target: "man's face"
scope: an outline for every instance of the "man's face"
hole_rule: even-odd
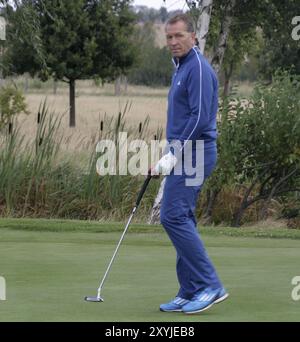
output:
[[[189,32],[188,33],[186,25],[183,21],[179,21],[173,24],[168,24],[166,27],[166,36],[167,44],[173,56],[179,58],[185,56],[189,51],[195,44],[195,33]]]

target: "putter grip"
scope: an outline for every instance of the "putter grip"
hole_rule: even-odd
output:
[[[138,197],[136,201],[136,208],[138,207],[145,192],[150,181],[152,176],[150,175],[152,174],[148,174],[147,178],[146,178],[142,187],[139,193]]]

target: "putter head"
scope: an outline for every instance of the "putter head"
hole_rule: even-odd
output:
[[[104,301],[103,298],[95,296],[96,297],[91,297],[87,296],[83,299],[85,299],[85,301],[90,302],[102,302]]]

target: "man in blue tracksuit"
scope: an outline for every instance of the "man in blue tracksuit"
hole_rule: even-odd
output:
[[[216,119],[218,104],[218,82],[215,73],[210,65],[195,45],[195,35],[191,19],[186,14],[180,14],[170,19],[166,25],[166,31],[167,43],[172,53],[175,69],[168,98],[167,139],[169,143],[169,152],[163,156],[151,172],[167,174],[161,208],[161,222],[165,229],[177,252],[177,275],[180,287],[176,297],[169,302],[160,306],[160,311],[181,311],[187,313],[198,313],[229,297],[225,289],[224,289],[208,256],[198,233],[194,214],[198,195],[203,185],[204,180],[211,174],[215,167],[217,158],[216,140],[217,136]],[[192,176],[190,170],[195,171]],[[203,157],[199,158],[201,151]]]

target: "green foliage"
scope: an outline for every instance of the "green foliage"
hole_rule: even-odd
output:
[[[27,71],[32,77],[37,73],[42,77],[48,75],[48,71],[46,63],[45,49],[43,45],[39,18],[34,6],[33,1],[27,0],[21,1],[14,1],[14,6],[10,6],[10,1],[5,1],[4,14],[8,23],[7,28],[7,38],[4,44],[5,46],[5,53],[4,53],[2,66],[4,75],[15,74],[22,74]]]
[[[126,74],[129,68],[133,64],[136,52],[131,37],[135,18],[129,7],[131,0],[76,0],[72,1],[48,0],[39,1],[31,0],[25,0],[19,4],[15,11],[7,5],[7,15],[10,23],[8,43],[4,59],[6,66],[6,74],[16,73],[21,74],[29,72],[32,76],[36,74],[45,82],[50,77],[70,83],[70,125],[75,127],[75,81],[79,79],[87,79],[92,78],[106,80],[112,80],[122,74]]]
[[[270,1],[265,1],[264,11],[265,15],[262,21],[262,28],[263,28],[265,44],[260,54],[260,65],[259,70],[266,78],[270,79],[275,70],[279,68],[289,70],[292,66],[294,69],[293,73],[300,74],[300,53],[299,40],[293,40],[291,35],[294,28],[292,24],[292,19],[299,14],[299,1],[297,0],[282,1],[278,0],[272,0]]]
[[[286,72],[282,73],[278,72],[274,77],[274,82],[269,86],[260,85],[256,86],[253,96],[249,101],[237,100],[233,101],[229,100],[225,102],[221,112],[222,118],[220,129],[220,138],[219,142],[222,155],[231,166],[233,173],[245,176],[254,176],[259,167],[272,162],[275,169],[288,167],[300,161],[300,119],[299,115],[300,109],[300,81],[299,77],[291,75]]]
[[[235,78],[242,82],[244,81],[255,82],[264,77],[259,71],[260,66],[259,65],[262,52],[265,42],[263,36],[262,30],[260,28],[256,28],[256,39],[250,47],[249,51],[247,53],[246,60],[241,64],[236,73]]]
[[[168,49],[165,47],[163,48],[153,47],[151,48],[147,48],[148,53],[146,54],[144,59],[142,63],[132,71],[129,75],[129,81],[133,84],[139,85],[154,86],[170,86],[171,74],[173,69],[171,60],[171,56]],[[147,52],[144,50],[143,56]]]
[[[27,107],[25,102],[25,98],[20,90],[10,85],[0,88],[0,130],[6,125],[13,120],[13,117],[22,112],[28,114]]]
[[[41,17],[41,25],[43,28],[43,40],[46,47],[48,58],[48,64],[52,71],[55,79],[82,79],[99,76],[103,79],[115,77],[126,70],[133,62],[132,44],[128,39],[132,31],[131,26],[134,18],[127,8],[128,0],[124,1],[89,1],[77,0],[70,2],[60,2],[46,1],[45,4],[51,14],[52,18],[46,15]],[[42,14],[43,12],[42,8],[37,9]]]
[[[260,24],[262,16],[262,1],[260,0],[246,1],[248,0],[243,0],[241,1],[237,1],[233,11],[233,18],[226,44],[226,48],[222,65],[222,70],[229,79],[238,73],[240,67],[245,63],[245,59],[256,52],[258,47],[258,41],[257,28]],[[218,42],[219,35],[222,30],[221,25],[224,19],[224,1],[220,0],[214,0],[213,3],[212,13],[209,32],[207,42],[207,48],[210,50],[214,50],[216,42]]]
[[[297,11],[299,7],[299,0],[293,0],[285,1],[277,0],[242,0],[236,2],[233,13],[233,21],[230,27],[230,33],[226,43],[226,47],[222,69],[225,73],[233,67],[233,72],[237,74],[240,66],[244,65],[242,77],[248,76],[248,79],[253,79],[253,75],[262,76],[267,79],[279,68],[289,70],[293,65],[295,74],[300,73],[299,42],[292,39],[291,34],[293,29],[292,18],[297,16]],[[212,50],[218,40],[218,36],[221,30],[221,24],[223,19],[225,2],[222,0],[214,0],[209,32],[207,42],[208,49]],[[250,58],[252,71],[252,75],[247,73],[249,63],[244,61],[245,57]]]
[[[242,184],[245,188],[245,194],[249,191],[242,205],[244,209],[259,200],[269,200],[274,197],[283,195],[300,189],[300,178],[300,78],[287,72],[276,72],[273,83],[269,86],[257,85],[251,99],[247,101],[239,99],[226,99],[223,103],[221,109],[221,120],[219,124],[220,135],[218,140],[219,152],[219,162],[213,177],[209,181],[208,186],[218,191],[231,184]]]
[[[257,164],[274,163],[273,167],[279,172],[286,168],[300,163],[300,78],[296,76],[291,75],[287,72],[277,72],[271,86],[262,86],[256,87],[253,98],[245,112],[246,117],[241,120],[242,128],[241,143],[245,149],[244,155],[247,160],[247,164],[251,167],[257,166]]]
[[[171,55],[167,47],[160,48],[155,45],[155,32],[152,23],[147,23],[141,26],[136,29],[135,38],[136,44],[138,47],[139,56],[135,66],[128,75],[129,82],[139,85],[156,86],[169,86],[173,67],[171,60]]]

